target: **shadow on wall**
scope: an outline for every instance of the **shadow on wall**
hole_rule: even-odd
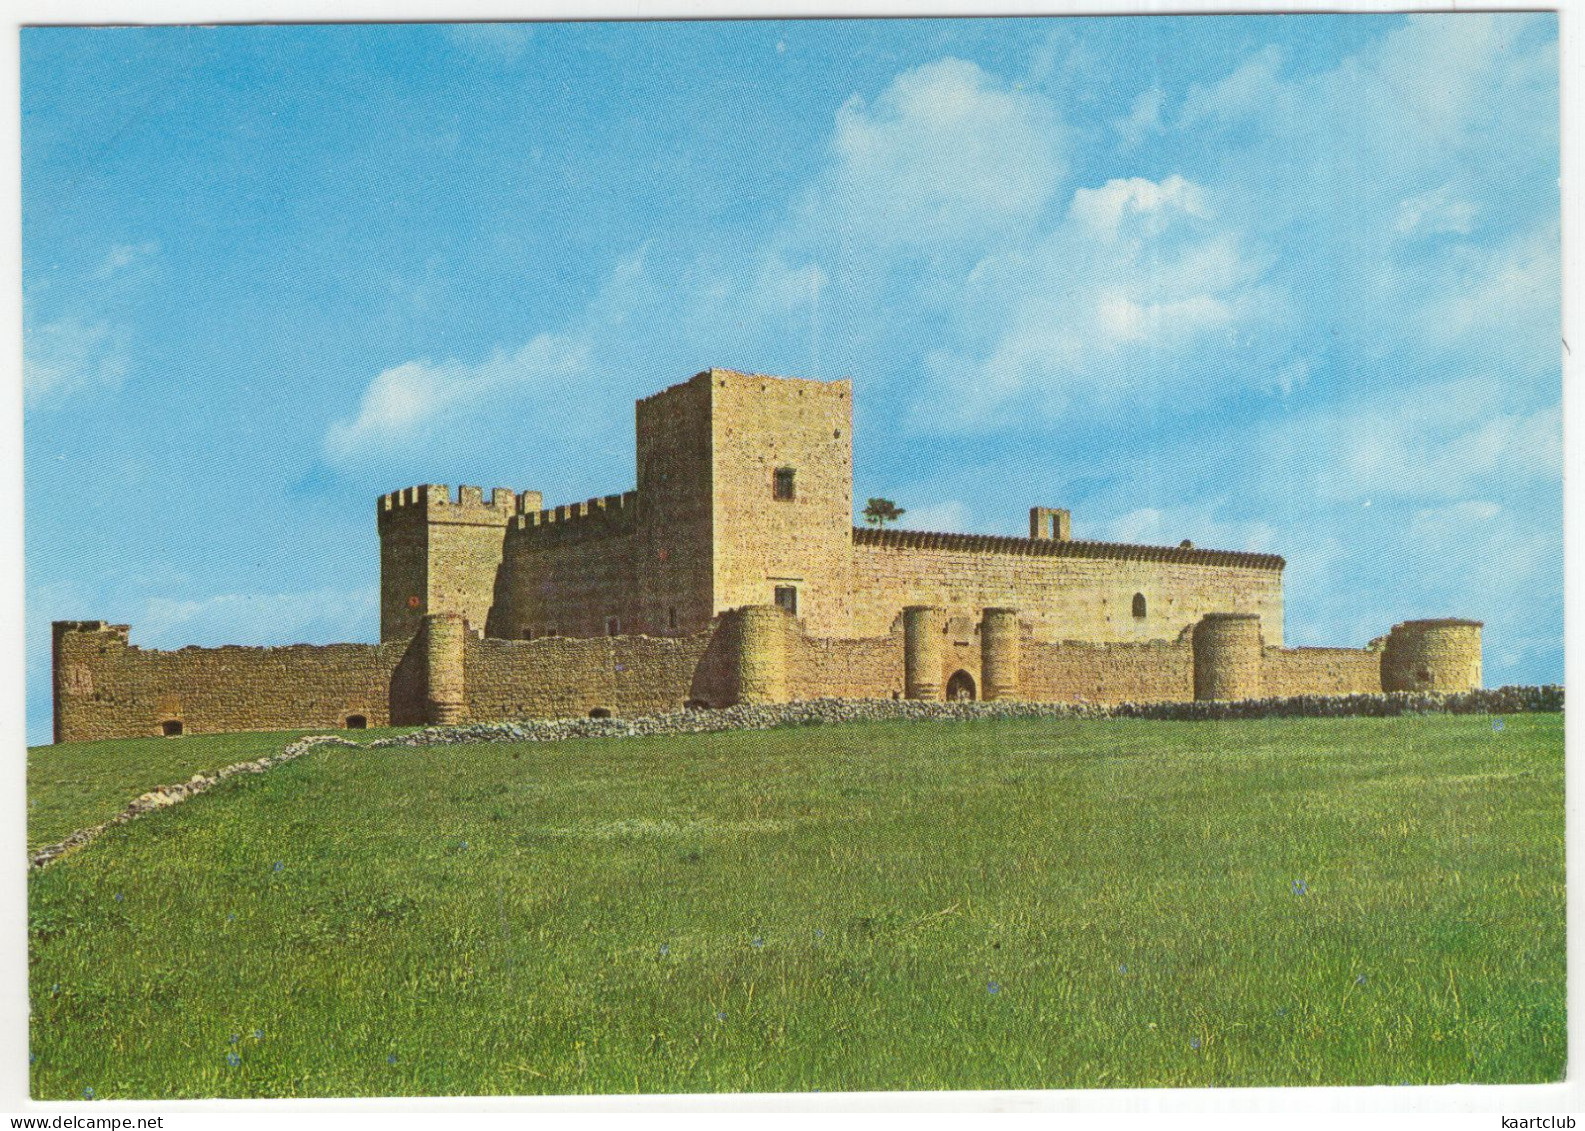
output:
[[[736,698],[736,672],[738,656],[738,632],[735,625],[738,615],[735,611],[720,614],[717,630],[712,633],[708,645],[693,674],[686,705],[708,708],[722,708],[732,705]],[[731,631],[722,631],[729,621],[733,621]]]
[[[427,678],[425,663],[424,633],[421,631],[413,637],[391,676],[388,705],[390,726],[421,726],[427,723],[425,704],[427,689]]]

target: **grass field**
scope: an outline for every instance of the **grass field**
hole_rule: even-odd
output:
[[[32,1092],[46,1098],[362,1095],[1522,1082],[1557,1080],[1565,1066],[1563,718],[1534,716],[1454,717],[1182,723],[1130,721],[891,723],[617,741],[322,751],[115,830],[31,878]],[[38,774],[38,808],[65,814],[55,791],[96,776],[93,751],[45,748],[36,763],[83,759],[79,774]],[[195,765],[237,760],[182,740]]]
[[[299,731],[231,734],[174,739],[155,737],[37,747],[30,750],[27,771],[29,851],[58,842],[77,829],[97,824],[118,813],[130,800],[158,786],[181,783],[196,773],[276,754],[293,739],[307,734],[335,733],[360,742],[400,731],[377,729],[353,731]]]

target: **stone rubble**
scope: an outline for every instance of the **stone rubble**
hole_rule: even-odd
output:
[[[361,743],[334,735],[311,735],[288,744],[279,754],[194,775],[185,783],[160,787],[140,796],[114,817],[31,854],[32,867],[41,867],[87,844],[108,829],[191,798],[236,775],[261,773],[326,745],[359,749],[469,744],[488,742],[548,742],[582,738],[624,738],[892,720],[1081,719],[1143,719],[1196,721],[1274,718],[1382,717],[1431,714],[1504,714],[1563,711],[1565,690],[1559,685],[1517,686],[1452,693],[1409,692],[1239,700],[1110,704],[856,699],[821,699],[777,704],[742,704],[722,709],[687,709],[648,717],[568,718],[439,726]]]

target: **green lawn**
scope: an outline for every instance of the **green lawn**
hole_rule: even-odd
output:
[[[1563,725],[1560,715],[1511,716],[1499,732],[1485,716],[1201,723],[1071,720],[892,723],[620,741],[323,751],[118,829],[31,878],[32,1088],[38,1098],[363,1095],[1521,1082],[1558,1080],[1565,1067]]]
[[[262,732],[174,738],[155,737],[34,747],[29,750],[27,779],[28,801],[28,845],[30,851],[61,840],[74,831],[110,819],[136,797],[156,787],[183,782],[196,773],[276,754],[293,739],[309,734],[334,733],[360,741],[402,731],[394,730],[335,731],[322,729],[281,732]]]

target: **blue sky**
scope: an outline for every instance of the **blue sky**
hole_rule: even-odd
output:
[[[1030,504],[1072,507],[1074,536],[1282,552],[1287,558],[1287,642],[1360,645],[1407,616],[1464,615],[1485,619],[1488,684],[1563,679],[1557,46],[1551,14],[23,30],[22,38],[25,469],[29,741],[49,740],[48,621],[62,617],[124,621],[144,646],[374,639],[377,623],[376,493],[424,481],[537,488],[555,503],[632,487],[632,401],[711,365],[855,381],[856,498],[893,497],[915,527],[1020,534]]]

